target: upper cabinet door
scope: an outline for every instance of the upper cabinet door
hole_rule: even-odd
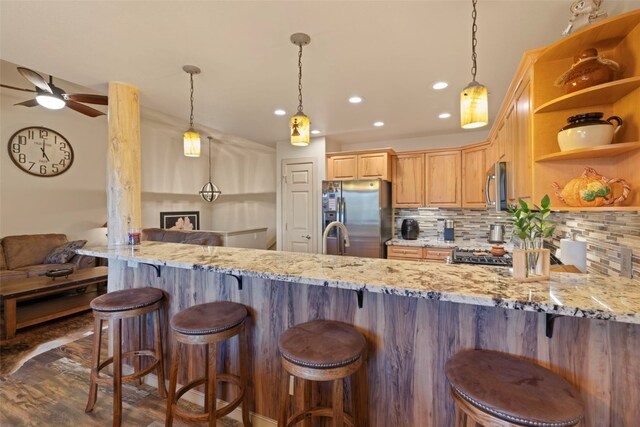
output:
[[[358,178],[363,179],[371,179],[380,178],[384,180],[390,180],[390,174],[391,176],[389,157],[388,153],[385,152],[381,153],[357,154],[358,162]]]
[[[358,163],[356,154],[352,154],[348,155],[338,155],[327,157],[327,179],[332,180],[338,180],[357,179],[358,175]]]
[[[486,207],[485,196],[485,184],[486,162],[485,158],[487,145],[476,147],[462,150],[462,207]]]
[[[426,205],[430,207],[461,207],[461,150],[452,150],[426,154],[425,161],[426,189]]]
[[[393,201],[393,207],[404,208],[412,208],[419,207],[424,205],[424,161],[425,156],[422,152],[418,154],[407,154],[394,156],[392,162],[392,175],[393,189],[392,193]]]

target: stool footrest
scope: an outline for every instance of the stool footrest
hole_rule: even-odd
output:
[[[206,376],[190,381],[190,382],[180,387],[176,392],[173,403],[176,415],[183,420],[189,420],[197,422],[208,421],[208,413],[198,415],[194,415],[178,407],[177,403],[184,394],[190,390],[207,382]],[[240,388],[238,395],[230,402],[223,407],[216,410],[216,417],[218,418],[226,416],[234,410],[242,401],[246,392],[242,387],[241,380],[238,376],[230,374],[218,374],[216,377],[216,382],[223,382],[230,383]],[[201,421],[199,417],[203,417]]]
[[[323,407],[319,406],[310,409],[298,412],[292,415],[287,421],[286,427],[295,425],[306,418],[317,417],[322,417],[333,418],[334,413],[332,408],[328,407]],[[352,416],[345,413],[344,416],[344,421],[346,425],[351,427],[355,427],[354,421]]]
[[[155,356],[154,352],[150,350],[137,350],[135,351],[126,352],[122,354],[122,359],[133,357],[150,357],[154,360],[149,366],[137,372],[127,375],[122,376],[121,381],[123,384],[135,381],[155,370],[160,362]],[[92,370],[91,375],[96,383],[103,385],[111,385],[113,381],[113,376],[100,376],[100,372],[106,367],[113,363],[113,357],[109,357],[102,362],[95,371]]]

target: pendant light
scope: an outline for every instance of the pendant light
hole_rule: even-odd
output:
[[[183,136],[183,143],[184,155],[188,157],[200,157],[200,134],[193,129],[193,104],[194,96],[193,75],[201,72],[200,68],[190,65],[183,66],[183,70],[190,75],[190,126]]]
[[[204,201],[208,202],[212,202],[216,200],[222,193],[215,184],[212,183],[211,174],[211,159],[212,143],[213,137],[208,137],[209,143],[209,181],[203,186],[199,192],[200,196]]]
[[[473,20],[472,31],[472,73],[473,81],[466,86],[461,93],[460,103],[461,111],[461,127],[465,129],[470,129],[482,127],[488,124],[488,92],[486,87],[476,81],[477,63],[477,56],[476,51],[477,41],[476,34],[477,30],[476,19],[477,14],[476,9],[477,0],[472,0],[473,7],[472,16]]]
[[[307,34],[301,33],[296,33],[290,36],[291,42],[299,47],[298,60],[298,89],[299,95],[298,97],[299,103],[297,112],[290,120],[291,144],[295,146],[309,146],[310,130],[310,119],[303,113],[302,92],[302,46],[310,44],[310,38]]]

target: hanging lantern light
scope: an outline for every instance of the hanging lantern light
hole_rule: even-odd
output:
[[[211,154],[212,148],[211,146],[213,137],[208,137],[209,143],[209,181],[203,186],[199,192],[200,197],[207,202],[212,202],[216,200],[222,193],[215,184],[212,183],[211,172]]]
[[[200,135],[193,127],[193,106],[194,94],[193,75],[201,72],[199,67],[188,65],[183,66],[183,70],[190,75],[190,125],[188,130],[183,134],[183,145],[184,155],[188,157],[199,157],[201,149]]]
[[[473,9],[472,16],[473,20],[472,29],[472,82],[467,85],[461,93],[460,101],[461,115],[461,127],[465,129],[470,129],[482,127],[488,124],[488,92],[486,87],[476,81],[477,63],[477,56],[476,51],[477,41],[476,34],[477,30],[476,19],[477,15],[476,8],[477,0],[472,0]]]
[[[297,113],[290,119],[290,126],[291,144],[295,146],[305,146],[309,145],[310,137],[310,119],[303,113],[302,92],[302,46],[310,44],[310,38],[307,34],[301,33],[296,33],[290,36],[291,42],[299,47],[298,60],[298,90],[299,94],[298,98],[299,102]]]

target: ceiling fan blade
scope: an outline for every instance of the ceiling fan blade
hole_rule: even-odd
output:
[[[27,68],[21,67],[17,67],[17,69],[21,75],[37,87],[41,89],[50,93],[53,93],[52,89],[42,76],[35,72]]]
[[[19,103],[13,105],[20,105],[28,107],[33,107],[39,105],[36,99],[32,99]]]
[[[37,92],[36,90],[30,89],[21,88],[3,84],[0,84],[0,87],[2,87],[17,90],[28,92],[32,92],[33,93]]]
[[[94,104],[103,105],[108,105],[108,97],[104,95],[82,94],[64,94],[64,99],[78,102]]]
[[[105,113],[88,106],[81,104],[71,100],[66,100],[66,106],[78,112],[86,115],[92,117],[96,117],[101,115],[105,115]]]

